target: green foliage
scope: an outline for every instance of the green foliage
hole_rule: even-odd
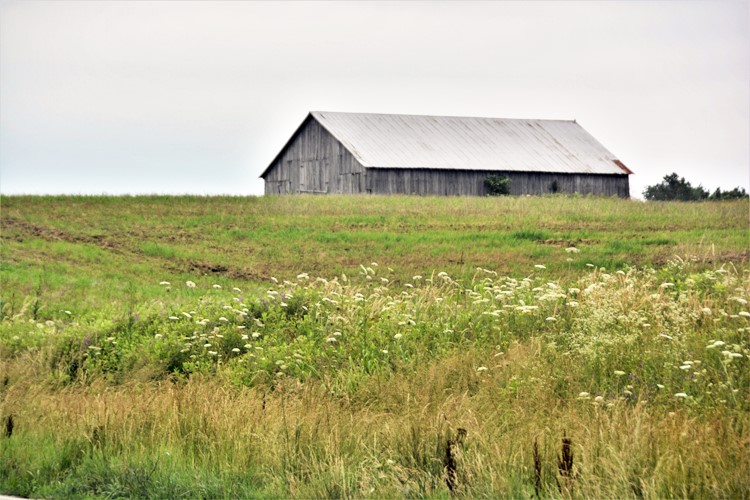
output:
[[[538,438],[542,465],[540,496],[623,497],[748,497],[750,408],[749,279],[745,261],[747,201],[712,204],[646,203],[590,198],[517,198],[299,197],[270,198],[112,197],[3,197],[0,273],[0,418],[14,415],[16,428],[11,438],[0,436],[0,492],[32,497],[266,498],[271,497],[449,497],[445,474],[446,445],[460,427],[469,430],[464,444],[453,448],[459,497],[532,497],[531,446]],[[578,473],[567,491],[556,463],[562,432],[573,438]]]
[[[491,196],[501,196],[510,194],[510,184],[511,180],[506,176],[502,176],[492,175],[487,177],[484,181],[484,185],[487,190],[487,193]]]
[[[737,187],[732,190],[722,192],[719,187],[711,194],[701,186],[694,187],[683,177],[679,177],[675,172],[664,177],[661,183],[647,187],[643,193],[645,199],[652,201],[669,201],[673,200],[684,201],[717,200],[745,199],[749,197],[744,188]]]

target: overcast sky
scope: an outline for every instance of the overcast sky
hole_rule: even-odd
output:
[[[5,1],[0,4],[0,193],[76,193],[263,194],[261,173],[310,110],[528,118],[575,119],[634,172],[630,187],[634,195],[673,171],[706,188],[750,187],[750,5],[747,1],[531,2],[179,2]]]

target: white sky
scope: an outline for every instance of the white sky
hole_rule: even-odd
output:
[[[750,2],[740,1],[541,2],[181,2],[3,1],[0,5],[0,193],[123,193],[263,194],[263,183],[257,178],[310,110],[559,119],[574,119],[633,170],[631,192],[635,195],[673,171],[709,189],[750,186]]]

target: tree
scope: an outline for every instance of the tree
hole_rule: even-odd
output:
[[[723,193],[719,187],[709,196],[708,200],[720,200],[741,199],[748,198],[749,196],[745,189],[740,187],[737,187],[730,191],[723,191]]]
[[[670,200],[689,201],[712,200],[741,199],[749,197],[744,188],[737,187],[730,191],[722,192],[719,187],[711,194],[700,185],[694,187],[682,177],[678,177],[677,173],[673,173],[664,177],[661,183],[647,187],[643,193],[646,200],[655,201],[666,201]]]
[[[700,186],[694,187],[682,177],[678,177],[677,173],[673,173],[664,177],[663,181],[659,184],[649,186],[644,190],[643,194],[646,200],[657,201],[675,200],[688,201],[696,201],[708,198],[709,193]]]

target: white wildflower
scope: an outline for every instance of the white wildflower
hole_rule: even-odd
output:
[[[396,340],[398,340],[402,338],[402,334],[398,333],[396,334],[395,334],[393,338]]]
[[[211,286],[215,289],[220,289],[222,288],[221,285],[217,284],[214,284]]]
[[[587,392],[580,392],[578,396],[578,399],[585,400],[590,399],[590,394]]]
[[[171,283],[167,281],[162,281],[158,284],[163,285],[170,285]]]
[[[477,368],[477,372],[483,372],[488,370],[488,368],[484,366],[481,366]]]
[[[677,392],[674,396],[677,398],[685,399],[689,397],[688,396],[686,393],[682,392],[678,393]]]
[[[186,281],[185,284],[188,288],[196,288],[196,286],[195,282],[191,281]]]
[[[537,264],[533,266],[535,267],[533,268],[540,269],[546,269],[546,266],[542,264]]]
[[[569,247],[564,250],[568,253],[572,253],[576,254],[581,252],[580,251],[578,248],[574,247]]]

